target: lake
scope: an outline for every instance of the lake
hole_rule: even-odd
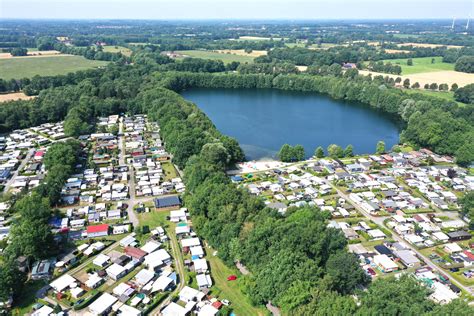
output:
[[[349,144],[353,145],[355,153],[360,154],[374,153],[377,141],[384,140],[387,149],[398,143],[400,128],[396,121],[390,119],[387,115],[362,104],[333,99],[327,96],[315,93],[288,91],[273,89],[220,89],[195,88],[182,92],[182,96],[198,105],[213,122],[221,133],[237,139],[249,160],[258,160],[268,158],[275,158],[278,151],[283,144],[287,143],[291,145],[301,144],[305,148],[307,157],[311,156],[317,147],[322,146],[326,151],[327,145],[334,144],[344,147]]]

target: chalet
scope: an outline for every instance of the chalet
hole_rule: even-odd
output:
[[[98,237],[107,236],[108,234],[109,229],[109,225],[105,224],[99,224],[101,225],[96,225],[88,226],[87,229],[87,237],[90,238],[94,238]]]

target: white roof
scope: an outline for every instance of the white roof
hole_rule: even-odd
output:
[[[435,232],[432,234],[436,239],[444,241],[442,240],[449,240],[449,237],[444,233],[440,231],[441,232]]]
[[[207,259],[195,259],[197,260],[193,260],[194,267],[195,271],[206,271],[208,270],[208,266],[206,260]]]
[[[33,313],[32,312],[32,316],[46,316],[50,315],[53,311],[53,308],[50,307],[46,305],[45,305]]]
[[[199,238],[195,237],[195,238],[182,239],[181,242],[182,247],[189,247],[196,246],[200,245],[200,241]]]
[[[203,306],[197,314],[199,316],[213,316],[215,315],[220,311],[214,307],[210,304],[207,304]]]
[[[445,245],[445,249],[446,249],[452,253],[455,252],[461,252],[463,250],[458,244],[454,243],[450,243]]]
[[[159,250],[145,256],[144,260],[146,265],[155,266],[163,264],[163,262],[168,260],[171,258],[168,252],[164,249],[159,249]]]
[[[180,299],[184,299],[185,301],[185,302],[193,300],[194,298],[198,296],[199,292],[199,291],[195,289],[188,286],[185,286],[179,293],[179,295]]]
[[[195,246],[190,248],[191,254],[193,256],[202,256],[204,255],[204,251],[202,247],[200,246]]]
[[[89,306],[89,310],[94,314],[99,315],[103,313],[113,305],[117,300],[118,299],[108,293],[103,293],[102,295]]]
[[[119,315],[133,316],[137,316],[141,315],[141,311],[133,307],[126,305],[122,305],[119,309],[119,311],[122,313]]]
[[[208,287],[212,286],[212,280],[210,276],[211,275],[203,274],[198,274],[196,277],[199,288],[204,287]]]
[[[50,282],[50,286],[56,290],[58,292],[60,292],[67,288],[73,283],[76,281],[73,277],[68,274],[64,274],[64,275],[60,277],[51,283]]]
[[[161,312],[162,315],[165,316],[186,316],[187,312],[187,310],[179,305],[173,302],[172,302],[164,308]]]
[[[113,289],[113,293],[118,296],[120,296],[126,292],[131,286],[125,283],[121,283]]]
[[[173,281],[174,280],[168,277],[169,276],[162,275],[153,283],[152,292],[160,291],[164,291]]]
[[[140,272],[139,271],[135,277],[135,278],[138,284],[143,285],[147,284],[154,276],[155,275],[154,272],[150,271],[151,270],[142,269]]]
[[[434,293],[432,294],[431,294],[430,298],[437,302],[444,304],[451,302],[453,299],[457,299],[459,297],[452,290],[445,285],[439,282],[435,282],[432,287],[434,289]]]
[[[398,268],[397,264],[392,261],[387,255],[377,255],[373,257],[376,264],[381,266],[385,269],[394,269]]]
[[[119,265],[115,263],[106,269],[106,273],[110,275],[116,276],[119,275],[125,271],[125,269],[124,267]]]
[[[157,250],[160,246],[160,243],[153,241],[148,241],[145,245],[140,248],[142,250],[148,253],[148,254],[153,252]]]
[[[93,260],[93,264],[100,266],[103,266],[109,259],[110,261],[110,257],[106,255],[101,253]]]
[[[384,238],[386,235],[379,229],[373,229],[366,232],[372,237],[375,238]]]

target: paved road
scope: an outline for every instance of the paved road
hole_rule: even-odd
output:
[[[408,246],[412,251],[416,253],[418,257],[422,259],[429,267],[445,275],[445,272],[428,258],[418,251],[415,247],[408,243],[396,233],[392,230],[385,226],[383,222],[386,217],[377,217],[373,216],[367,212],[354,201],[346,194],[341,191],[334,185],[328,181],[325,182],[331,186],[337,191],[340,196],[353,204],[354,206],[360,213],[380,226],[392,232],[392,238],[399,242],[402,242]],[[470,288],[461,284],[461,283],[450,277],[451,282],[468,293],[472,295],[474,294],[474,291]]]
[[[7,191],[11,188],[10,187],[15,181],[20,172],[25,166],[32,156],[35,151],[35,149],[30,149],[27,154],[25,158],[22,161],[19,166],[14,172],[10,179],[6,184],[4,188],[4,192],[9,192]]]
[[[176,236],[173,231],[167,231],[169,238],[170,236],[170,240],[172,255],[175,260],[176,266],[176,270],[179,276],[179,282],[177,286],[173,292],[169,294],[167,298],[156,307],[151,313],[151,315],[161,315],[160,310],[170,303],[173,297],[183,289],[186,283],[183,259],[178,242]]]
[[[128,212],[128,217],[130,221],[133,225],[135,227],[139,226],[139,220],[136,214],[133,209],[137,203],[135,195],[135,183],[133,171],[133,167],[129,164],[129,174],[128,178],[129,192],[130,197],[128,201],[123,201],[124,203],[128,203],[127,214]],[[124,147],[125,139],[123,134],[124,126],[123,121],[123,117],[121,117],[119,123],[119,136],[118,140],[119,158],[119,165],[126,165],[125,152],[125,145]]]

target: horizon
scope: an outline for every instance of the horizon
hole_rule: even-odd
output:
[[[298,0],[288,3],[283,0],[194,0],[176,0],[170,3],[165,0],[138,0],[131,3],[125,0],[45,0],[41,1],[27,0],[2,0],[0,7],[0,19],[5,20],[17,19],[22,20],[167,20],[271,20],[279,21],[286,20],[414,20],[466,19],[474,15],[474,0],[455,0],[451,1],[439,0],[402,0],[395,2],[388,0],[362,0],[354,1],[332,0]]]

